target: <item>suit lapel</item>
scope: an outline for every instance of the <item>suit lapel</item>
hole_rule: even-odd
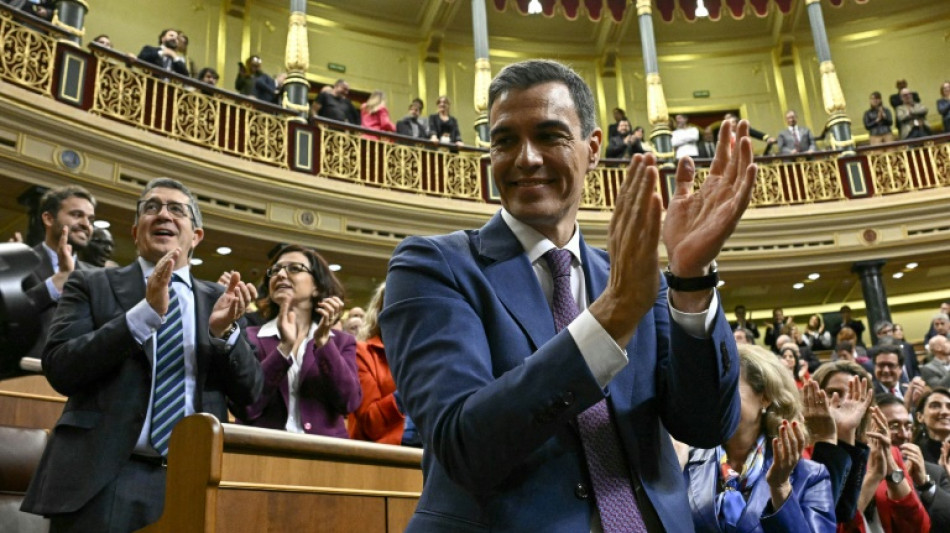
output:
[[[117,302],[122,309],[126,311],[133,307],[145,298],[145,285],[144,274],[138,261],[137,260],[132,263],[123,267],[112,269],[107,269],[106,273]]]
[[[477,233],[470,237],[482,260],[488,263],[482,270],[502,303],[527,334],[536,350],[555,334],[553,315],[532,267],[528,260],[520,243],[505,223],[499,212]]]
[[[199,409],[197,398],[201,389],[202,391],[210,362],[210,355],[212,351],[209,330],[209,318],[216,299],[216,294],[211,285],[196,279],[192,274],[192,282],[195,304],[194,310],[196,343],[196,393],[195,410]]]
[[[37,275],[40,279],[44,280],[50,277],[54,274],[53,267],[50,257],[45,248],[42,242],[33,247],[34,252],[40,257],[40,264],[36,271]]]

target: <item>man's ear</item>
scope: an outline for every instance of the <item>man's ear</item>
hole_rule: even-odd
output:
[[[41,215],[41,219],[45,227],[52,227],[55,222],[55,217],[52,213],[48,212],[43,212]]]
[[[588,171],[589,171],[595,168],[599,162],[600,156],[600,151],[603,139],[603,131],[599,128],[595,128],[588,139],[589,151],[590,149],[589,158]]]

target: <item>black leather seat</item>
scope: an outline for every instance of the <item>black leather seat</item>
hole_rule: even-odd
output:
[[[47,442],[48,434],[47,430],[4,426],[0,426],[0,532],[33,533],[46,533],[49,528],[48,520],[42,517],[22,512],[19,509],[30,481],[38,465]]]

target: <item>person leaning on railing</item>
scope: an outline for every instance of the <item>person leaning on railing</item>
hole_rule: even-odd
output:
[[[937,109],[942,119],[943,133],[950,133],[950,81],[946,81],[942,83],[940,90],[940,97],[937,101]]]

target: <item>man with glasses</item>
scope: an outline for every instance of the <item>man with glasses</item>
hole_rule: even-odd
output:
[[[159,178],[148,183],[138,202],[132,234],[140,257],[125,267],[75,272],[66,283],[42,359],[44,372],[54,389],[69,397],[24,500],[22,510],[50,517],[50,531],[133,531],[157,521],[163,510],[168,446],[171,430],[183,416],[205,411],[227,421],[227,401],[245,406],[258,398],[263,382],[261,368],[237,323],[257,294],[254,286],[241,281],[239,272],[232,275],[227,287],[195,279],[189,271],[189,258],[204,236],[201,213],[191,192],[175,179]]]
[[[887,422],[892,445],[899,448],[907,470],[907,476],[911,479],[917,494],[930,516],[931,522],[931,531],[950,531],[950,477],[942,466],[924,460],[921,450],[913,441],[913,425],[910,414],[899,398],[888,394],[882,394],[875,397],[878,405]]]

